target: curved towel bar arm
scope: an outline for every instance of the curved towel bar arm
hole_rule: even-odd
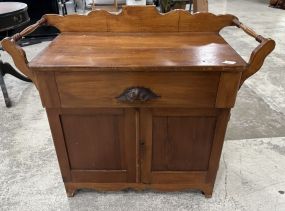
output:
[[[272,52],[275,47],[275,41],[269,38],[265,38],[261,35],[259,35],[252,29],[248,27],[242,23],[236,18],[233,20],[233,24],[240,28],[247,34],[254,38],[255,38],[256,41],[260,43],[252,52],[249,60],[247,69],[243,72],[241,79],[240,86],[244,83],[245,80],[254,74],[260,69],[263,64],[266,57]]]

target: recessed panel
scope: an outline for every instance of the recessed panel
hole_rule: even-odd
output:
[[[208,169],[209,160],[213,137],[215,126],[215,117],[189,117],[185,116],[179,117],[171,116],[153,116],[153,135],[152,140],[153,144],[152,149],[152,171],[203,171]]]
[[[96,115],[65,115],[61,116],[61,119],[64,132],[65,140],[69,158],[71,169],[82,170],[120,170],[125,169],[124,147],[124,115],[101,114]]]

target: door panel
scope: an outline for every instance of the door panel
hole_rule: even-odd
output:
[[[123,123],[124,119],[122,115],[105,115],[87,116],[70,115],[61,117],[65,133],[66,140],[70,163],[72,169],[91,170],[113,170],[126,169],[123,156],[123,149],[119,149],[124,146],[123,139]],[[84,152],[80,154],[77,152]]]
[[[132,109],[93,109],[88,112],[85,111],[81,113],[72,109],[61,115],[61,121],[64,133],[65,141],[73,180],[84,182],[86,180],[96,182],[102,182],[115,181],[120,182],[135,181],[136,175],[136,162],[135,155],[136,151],[135,122],[135,111]]]
[[[152,144],[153,142],[152,153],[152,171],[182,171],[207,170],[215,123],[215,118],[213,117],[158,117],[154,116],[153,119],[153,136]]]
[[[141,140],[143,148],[141,153],[142,157],[141,163],[142,167],[142,173],[141,178],[144,183],[164,183],[179,182],[172,178],[180,178],[179,183],[204,181],[208,170],[212,146],[216,124],[216,120],[218,113],[215,109],[141,109],[140,117],[141,119]]]

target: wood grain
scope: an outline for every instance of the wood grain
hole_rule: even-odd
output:
[[[29,26],[20,32],[13,35],[12,38],[13,41],[16,42],[21,39],[25,36],[31,33],[37,29],[39,27],[45,23],[46,23],[47,20],[44,18],[42,18],[35,23]]]
[[[34,73],[32,72],[28,66],[28,62],[25,51],[12,40],[11,39],[11,38],[6,37],[8,38],[4,38],[1,42],[2,47],[12,56],[15,66],[26,76],[32,80],[35,81],[34,77]]]
[[[153,123],[152,144],[153,144],[152,171],[207,171],[210,153],[215,125],[215,117],[204,117],[202,114],[200,117],[182,116],[167,116],[169,115],[159,116],[154,114],[152,119]]]
[[[235,18],[234,20],[233,18],[233,22],[236,26],[240,28],[246,33],[256,39],[256,41],[260,42],[260,44],[263,40],[264,42],[266,38],[262,37],[264,36],[259,35],[252,29],[247,26],[239,21],[238,18]]]
[[[275,41],[269,38],[265,38],[261,35],[258,34],[252,29],[239,21],[238,18],[234,18],[236,19],[233,19],[233,23],[238,27],[242,29],[244,32],[252,37],[257,41],[260,43],[253,51],[251,54],[250,59],[248,63],[248,68],[243,73],[241,78],[240,87],[244,82],[245,80],[257,72],[261,67],[266,57],[272,52],[275,47]]]
[[[75,182],[90,182],[103,183],[107,183],[128,182],[127,175],[127,170],[71,170],[72,181]]]
[[[201,190],[204,192],[209,192],[207,191],[211,188],[209,185],[202,182],[200,183],[195,182],[191,183],[169,184],[154,184],[132,183],[83,183],[76,182],[72,183],[65,183],[66,190],[67,188],[71,194],[72,193],[79,189],[87,189],[85,188],[91,189],[89,188],[94,189],[98,191],[114,191],[125,190],[131,188],[135,190],[147,190],[151,189],[161,191],[183,191],[193,189]],[[70,195],[73,196],[72,194]]]
[[[56,64],[52,64],[54,55],[62,54],[67,57],[68,53],[58,52],[54,51],[51,55],[47,55],[38,63],[35,61],[29,66],[24,50],[14,42],[26,35],[44,23],[49,24],[58,28],[63,32],[109,32],[113,33],[120,32],[130,32],[134,33],[151,32],[196,32],[194,33],[208,32],[216,34],[224,27],[234,25],[242,29],[251,36],[261,43],[252,53],[251,58],[246,69],[245,62],[237,55],[235,55],[241,63],[238,69],[234,64],[230,69],[246,70],[242,77],[240,86],[249,77],[259,70],[268,54],[274,49],[275,45],[274,41],[257,34],[256,32],[239,21],[238,18],[232,15],[221,15],[217,16],[210,13],[196,13],[193,15],[186,11],[180,10],[175,10],[165,14],[159,14],[157,10],[154,6],[147,6],[143,7],[137,6],[128,6],[123,8],[122,12],[118,14],[111,14],[105,11],[93,11],[86,15],[69,15],[65,16],[53,15],[46,15],[35,24],[25,29],[19,34],[11,38],[6,38],[1,41],[3,47],[12,57],[17,67],[22,73],[30,78],[37,84],[33,72],[41,66],[40,70],[53,68]],[[87,57],[74,58],[66,59],[66,63],[56,63],[62,69],[66,70],[67,65],[70,72],[72,66],[78,70],[89,65],[89,70],[95,69],[103,57],[95,63],[92,58],[82,62],[81,64],[71,63]],[[221,68],[209,67],[208,61],[202,60],[202,65],[196,60],[192,66],[185,62],[180,64],[180,70],[185,70],[185,63],[186,69],[190,69],[211,70],[229,70],[228,67]],[[178,68],[172,63],[164,62],[161,70],[173,69],[168,66]],[[145,51],[140,54],[127,54],[130,56],[137,55],[137,61],[145,56]],[[104,65],[105,69],[116,70],[121,68],[114,65],[108,66]],[[203,52],[201,49],[184,56],[189,59],[196,53]],[[176,58],[172,56],[182,52],[173,52],[173,55],[166,54],[160,57]],[[62,50],[61,46],[72,46],[74,42],[71,44],[62,43],[57,47]],[[215,54],[211,53],[207,55],[215,55],[219,52],[226,52],[222,50],[215,49]],[[129,69],[144,70],[148,69],[141,66],[140,68],[131,68]],[[103,63],[107,64],[114,59],[109,58]],[[147,62],[151,61],[154,55],[149,55]],[[213,59],[214,63],[219,65],[221,61]],[[193,44],[202,46],[196,40]],[[127,58],[120,51],[121,58]],[[76,57],[79,48],[74,51]],[[157,70],[157,65],[152,68]],[[91,55],[87,51],[85,55]],[[228,59],[226,56],[220,58]],[[228,60],[237,62],[233,57],[233,60]],[[43,61],[50,59],[47,63]],[[30,66],[36,68],[31,70]],[[164,48],[162,52],[167,52]],[[228,52],[224,55],[229,55]],[[199,55],[206,55],[204,53]],[[176,43],[174,39],[173,43]]]
[[[1,42],[3,47],[12,57],[20,71],[31,78],[38,86],[43,105],[46,108],[61,172],[68,196],[73,196],[78,188],[94,188],[98,190],[119,190],[129,188],[141,190],[149,188],[166,191],[174,191],[192,188],[202,190],[206,197],[211,197],[220,160],[224,138],[231,109],[234,105],[238,89],[245,80],[260,69],[265,59],[275,46],[275,42],[258,34],[253,30],[243,24],[233,15],[223,15],[219,16],[209,13],[199,13],[192,15],[187,11],[175,10],[165,14],[159,14],[154,6],[138,7],[124,7],[121,13],[111,14],[105,11],[95,11],[86,15],[46,15],[36,24],[27,28],[21,33],[10,38],[6,38]],[[62,32],[43,52],[28,63],[24,50],[14,42],[33,30],[43,23],[57,27]],[[261,43],[253,51],[248,64],[239,56],[219,34],[220,29],[228,26],[237,26]],[[145,99],[145,91],[138,92],[130,87],[143,87],[155,96],[146,102],[128,101],[119,102],[117,97],[122,95],[126,89],[130,90],[130,99]]]
[[[60,114],[59,109],[49,108],[50,109],[46,109],[48,119],[52,135],[55,148],[60,168],[63,181],[66,182],[72,182],[70,166],[69,161],[69,159],[65,142],[65,140],[61,123],[60,118]]]
[[[150,109],[141,108],[140,111],[140,142],[141,146],[140,147],[141,151],[140,156],[141,178],[141,182],[144,184],[150,184],[151,182],[151,173],[152,153],[152,131],[153,127],[152,122],[152,114]]]
[[[198,183],[198,184],[201,183],[205,182],[205,177],[206,179],[207,172],[199,171],[153,171],[151,174],[151,184],[177,184]]]
[[[70,164],[71,173],[72,177],[72,181],[83,182],[89,181],[106,182],[116,181],[119,182],[136,182],[136,160],[135,125],[135,112],[131,109],[93,109],[86,113],[83,111],[77,110],[74,112],[66,109],[61,112],[60,117]]]
[[[209,32],[219,32],[222,28],[233,24],[232,21],[236,17],[232,15],[216,15],[209,13],[202,14],[198,13],[192,14],[186,11],[180,10],[174,10],[164,14],[159,13],[155,6],[125,6],[121,13],[112,14],[102,10],[91,11],[88,15],[68,15],[64,16],[56,15],[45,15],[44,17],[47,21],[48,24],[56,27],[62,32],[104,32],[102,31],[109,32],[177,32],[181,30],[189,32],[200,32],[204,31]],[[203,24],[207,22],[207,26]]]
[[[230,116],[230,109],[221,109],[217,119],[216,126],[213,139],[213,144],[209,161],[209,167],[206,182],[212,184],[210,185],[214,186],[214,183],[218,169],[223,146],[225,134],[227,126]],[[213,191],[213,186],[212,189]]]
[[[210,157],[214,132],[216,125],[216,117],[214,113],[210,113],[209,110],[201,110],[192,117],[190,108],[188,114],[186,117],[184,110],[180,110],[182,116],[178,114],[179,109],[172,109],[141,109],[141,121],[140,125],[142,137],[141,138],[144,145],[144,150],[142,154],[142,181],[145,183],[185,183],[196,181],[197,182],[205,181],[208,169],[208,165]],[[202,172],[197,174],[194,172]]]
[[[61,115],[61,120],[70,161],[70,165],[71,169],[88,170],[125,170],[126,168],[125,160],[123,148],[124,144],[123,128],[124,124],[124,115],[114,115],[110,114],[104,115],[101,114],[97,115],[69,115]]]
[[[60,108],[61,106],[60,97],[59,97],[57,85],[55,80],[55,76],[54,72],[37,72],[35,75],[34,81],[37,81],[38,87],[39,92],[42,93],[40,96],[41,97],[42,105],[47,108]]]
[[[243,71],[246,67],[246,62],[227,44],[225,40],[215,33],[183,33],[178,33],[64,33],[60,35],[49,45],[45,51],[36,57],[29,63],[29,67],[34,71],[49,71],[53,70],[60,71],[157,71],[172,71],[176,70],[183,71]],[[232,61],[232,64],[225,63],[225,61]],[[63,46],[72,46],[72,48],[61,47]]]
[[[219,85],[217,93],[216,102],[216,108],[230,108],[234,106],[238,89],[240,85],[240,81],[242,73],[228,72],[227,73],[223,72],[220,77]]]
[[[108,32],[151,32],[149,31],[158,32],[177,32],[179,27],[178,22],[179,24],[179,13],[175,12],[171,12],[164,15],[160,14],[154,6],[143,6],[143,10],[140,6],[129,6],[123,8],[122,12],[116,15],[109,15],[107,21]]]
[[[211,13],[204,12],[198,13],[193,14],[195,15],[189,15],[189,12],[181,10],[180,12],[179,31],[180,32],[209,32],[213,33],[218,34],[219,31],[225,27],[234,25],[233,24],[232,20],[236,18],[236,17],[232,15],[218,15],[218,16]]]
[[[148,107],[153,106],[170,107],[174,106],[179,107],[215,107],[216,95],[220,75],[217,73],[211,73],[205,74],[197,72],[190,73],[176,72],[169,72],[165,73],[161,72],[155,73],[147,73],[137,72],[139,73],[128,72],[120,73],[116,72],[104,73],[79,72],[77,73],[61,73],[57,74],[56,79],[62,107],[68,108],[109,107]],[[128,87],[143,86],[150,89],[155,93],[160,96],[160,98],[141,103],[126,103],[118,101],[116,97],[120,96]]]
[[[275,41],[271,39],[267,39],[263,41],[262,42],[262,43],[255,48],[250,57],[249,63],[248,64],[248,68],[243,73],[241,78],[240,87],[244,82],[245,80],[257,72],[262,66],[264,62],[266,57],[272,52],[275,47]]]

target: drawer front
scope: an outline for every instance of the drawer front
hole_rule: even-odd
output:
[[[104,73],[96,72],[75,72],[71,73],[56,73],[56,81],[59,93],[60,101],[62,107],[119,107],[168,107],[189,107],[204,108],[215,107],[216,97],[220,75],[218,72],[212,73],[208,72],[204,73],[196,72],[161,72],[157,73],[145,72],[119,72],[121,73],[111,72]],[[135,99],[129,99],[128,96],[134,97],[136,95]],[[142,93],[135,92],[141,88]]]

